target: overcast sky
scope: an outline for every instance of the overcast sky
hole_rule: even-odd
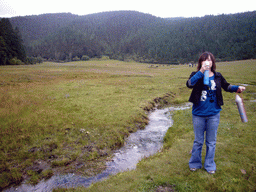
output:
[[[68,12],[79,15],[85,15],[93,13],[103,12],[107,11],[126,10],[130,10],[142,12],[151,14],[158,17],[200,17],[206,15],[214,15],[245,12],[256,10],[256,0],[214,0],[210,1],[204,0],[144,0],[92,0],[88,1],[84,0],[74,0],[70,1],[62,0],[42,0],[44,1],[36,0],[0,0],[0,17],[8,17],[32,15],[37,15],[45,13],[57,13]]]

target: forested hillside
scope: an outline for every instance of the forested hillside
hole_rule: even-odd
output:
[[[107,12],[81,16],[74,15],[69,13],[55,14],[48,14],[36,16],[31,16],[11,18],[10,21],[14,27],[18,27],[22,35],[28,56],[39,56],[47,59],[69,61],[75,58],[80,60],[83,56],[96,57],[100,57],[103,55],[107,55],[111,58],[122,60],[131,59],[138,61],[145,62],[171,63],[175,64],[196,61],[199,53],[207,50],[213,53],[219,60],[235,60],[256,58],[256,12],[249,12],[229,15],[207,16],[199,18],[174,18],[168,19],[160,18],[147,14],[131,11],[117,11],[115,12]]]

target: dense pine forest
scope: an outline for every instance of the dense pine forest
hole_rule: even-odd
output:
[[[22,39],[19,31],[17,27],[14,30],[9,20],[7,19],[1,19],[0,22],[0,65],[13,64],[19,64],[26,61],[26,58],[25,49],[22,43]]]
[[[206,16],[198,18],[160,18],[151,15],[133,11],[116,11],[114,12],[105,12],[82,16],[79,16],[68,13],[54,14],[47,14],[36,16],[15,17],[10,19],[11,26],[15,29],[13,33],[17,40],[22,37],[21,44],[16,46],[15,50],[19,49],[22,53],[20,57],[16,56],[8,47],[12,47],[8,42],[10,38],[0,32],[0,37],[1,45],[0,50],[1,58],[6,58],[7,62],[12,56],[24,61],[24,57],[23,44],[25,48],[27,56],[57,61],[87,60],[94,57],[101,57],[105,55],[113,59],[124,60],[133,60],[141,62],[176,64],[190,62],[197,62],[198,55],[206,50],[212,52],[219,61],[231,60],[256,59],[256,12],[251,12],[213,16]],[[2,32],[3,23],[8,22],[8,19],[2,19],[0,27]]]

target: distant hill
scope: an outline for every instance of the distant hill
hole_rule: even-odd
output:
[[[18,27],[23,39],[27,52],[28,56],[40,56],[47,59],[71,61],[74,57],[80,58],[84,55],[91,57],[99,57],[103,55],[107,55],[113,58],[121,60],[130,59],[143,62],[174,63],[182,63],[190,61],[196,61],[199,53],[207,50],[213,53],[218,59],[223,60],[252,59],[256,57],[256,12],[249,12],[236,14],[212,16],[207,16],[199,18],[160,18],[155,16],[134,11],[113,11],[80,16],[69,13],[53,14],[47,14],[35,16],[17,17],[9,19],[13,26]]]
[[[32,42],[45,37],[52,33],[53,33],[60,28],[64,27],[69,23],[79,17],[76,15],[74,15],[70,13],[59,13],[57,14],[46,14],[35,16],[15,17],[11,18],[10,20],[12,24],[14,27],[18,27],[22,35],[24,42],[28,45]]]

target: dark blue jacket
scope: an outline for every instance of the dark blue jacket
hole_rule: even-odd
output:
[[[222,89],[221,88],[228,92],[236,92],[238,88],[238,86],[234,86],[229,84],[221,74],[222,73],[216,72],[214,73],[215,77],[214,80],[216,84],[216,92],[217,102],[219,106],[223,105]],[[203,78],[198,80],[198,81],[195,85],[191,85],[190,79],[198,72],[192,72],[186,84],[188,88],[193,88],[193,89],[190,96],[189,101],[195,104],[198,104],[200,101],[202,91],[204,87]]]

